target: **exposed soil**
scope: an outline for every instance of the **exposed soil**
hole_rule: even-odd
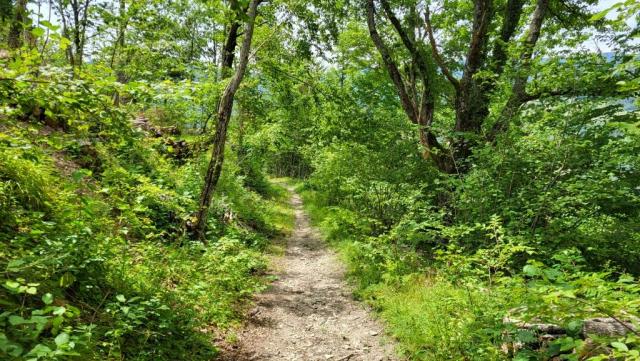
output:
[[[247,324],[238,334],[238,342],[223,347],[222,361],[276,360],[290,360],[313,361],[317,360],[350,361],[364,361],[397,360],[393,353],[393,346],[383,334],[382,328],[371,316],[365,306],[352,298],[350,289],[344,280],[344,268],[334,252],[328,249],[315,229],[310,226],[308,217],[302,209],[302,202],[299,196],[293,192],[291,203],[295,209],[296,225],[294,233],[287,241],[287,249],[284,256],[275,261],[278,279],[268,290],[256,297],[256,307],[250,312]]]

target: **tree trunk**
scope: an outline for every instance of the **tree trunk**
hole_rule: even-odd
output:
[[[427,61],[427,56],[415,43],[410,34],[413,30],[406,30],[394,14],[386,0],[381,1],[384,12],[394,27],[411,56],[413,64],[417,70],[414,77],[405,81],[389,49],[385,44],[376,27],[374,0],[368,0],[366,4],[367,22],[371,39],[381,55],[384,64],[392,80],[400,99],[400,104],[411,122],[418,126],[419,140],[424,150],[423,155],[425,159],[432,159],[437,167],[444,172],[451,173],[455,171],[455,165],[451,156],[441,145],[431,130],[435,106],[435,100],[432,87],[434,73],[429,70],[430,66]],[[420,77],[422,89],[420,91],[416,81]]]
[[[110,63],[110,67],[116,71],[116,78],[118,82],[123,84],[127,82],[127,77],[124,71],[124,67],[126,64],[122,54],[118,55],[118,51],[124,52],[125,46],[125,41],[127,24],[128,22],[126,4],[125,0],[119,0],[119,21],[117,33],[117,37],[113,45],[113,49]],[[115,91],[114,96],[114,105],[118,106],[120,103],[120,95],[119,91]],[[116,59],[117,55],[118,57],[117,62]]]
[[[509,125],[509,121],[515,116],[521,106],[526,102],[528,95],[526,91],[527,79],[529,75],[534,48],[540,36],[542,27],[549,5],[549,0],[537,0],[536,5],[524,42],[524,48],[520,56],[520,68],[515,77],[512,87],[512,91],[510,96],[498,119],[492,128],[489,136],[489,140],[494,141],[498,134],[507,130]]]
[[[234,21],[231,25],[228,32],[225,43],[222,50],[222,55],[221,68],[222,66],[223,77],[225,76],[224,72],[232,68],[233,64],[235,50],[237,45],[237,39],[239,36],[239,32],[240,24],[238,21]]]
[[[21,47],[23,43],[24,37],[24,23],[26,19],[27,0],[17,0],[14,11],[14,17],[10,27],[8,38],[8,45],[10,49],[17,49]]]
[[[487,55],[487,45],[489,38],[489,26],[494,15],[493,0],[475,0],[472,34],[466,58],[463,75],[456,93],[455,102],[456,123],[454,129],[458,135],[454,138],[453,147],[453,153],[459,171],[465,172],[468,168],[468,161],[474,147],[477,144],[482,125],[488,114],[488,97],[483,91],[482,81],[475,78],[476,74],[486,65]]]
[[[71,64],[74,68],[81,67],[83,63],[85,43],[86,41],[86,31],[88,19],[88,12],[91,0],[72,0],[70,3],[72,15],[71,21],[73,26],[72,33],[72,38],[73,48],[71,59]],[[64,8],[61,4],[61,13]]]
[[[224,150],[226,141],[228,125],[232,114],[234,97],[244,76],[248,63],[257,9],[259,0],[251,0],[247,14],[249,18],[246,27],[238,64],[234,75],[223,94],[218,108],[216,130],[214,137],[214,142],[211,159],[208,167],[196,217],[196,223],[193,231],[195,237],[201,240],[205,240],[205,234],[209,208],[222,170],[224,159]]]
[[[82,62],[83,52],[81,41],[80,32],[80,10],[78,0],[72,0],[71,3],[74,29],[73,30],[73,39],[74,49],[73,66],[77,67],[81,66]]]
[[[411,72],[405,80],[390,49],[376,29],[376,0],[366,0],[365,5],[370,36],[380,54],[398,94],[402,108],[411,121],[419,126],[420,141],[425,151],[425,158],[432,159],[439,170],[448,173],[464,173],[471,168],[470,162],[474,147],[484,141],[482,133],[483,125],[489,117],[491,94],[496,88],[498,78],[503,72],[508,59],[508,50],[518,29],[526,0],[508,0],[504,3],[494,4],[494,0],[473,0],[474,6],[472,28],[462,75],[458,81],[439,52],[430,18],[429,7],[425,9],[424,21],[426,38],[431,47],[431,54],[425,53],[414,38],[414,11],[411,7],[405,17],[408,28],[398,19],[388,0],[379,0],[383,10],[410,56],[409,68]],[[528,31],[524,37],[523,50],[520,56],[520,68],[514,77],[511,96],[488,137],[491,141],[495,134],[507,128],[509,119],[515,115],[522,104],[531,97],[525,90],[530,71],[533,49],[539,37],[549,0],[536,0],[536,5]],[[453,108],[455,112],[455,126],[451,135],[446,136],[449,146],[443,146],[434,132],[432,126],[435,103],[435,96],[429,93],[435,75],[431,70],[432,61],[439,67],[443,75],[451,84],[455,92]],[[496,19],[496,5],[500,7],[502,15],[499,38],[495,39],[490,59],[488,46],[491,39],[492,24]],[[421,100],[417,90],[416,80],[420,80],[425,92]],[[476,76],[484,71],[491,72],[492,77]],[[400,12],[406,14],[408,10],[404,9]]]

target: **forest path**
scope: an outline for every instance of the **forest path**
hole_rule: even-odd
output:
[[[371,316],[365,306],[352,298],[351,290],[344,280],[344,267],[335,253],[327,248],[317,230],[310,225],[309,218],[302,208],[302,199],[290,187],[291,203],[295,210],[295,230],[288,240],[285,255],[274,261],[278,277],[268,290],[256,296],[256,307],[251,311],[246,327],[238,332],[238,342],[224,347],[220,360],[231,361],[270,361],[274,360],[301,361],[332,360],[337,361],[366,361],[397,360],[393,355],[393,346],[384,338],[382,328]]]

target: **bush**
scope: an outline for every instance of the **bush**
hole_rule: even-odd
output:
[[[137,106],[133,103],[113,110],[102,110],[103,100],[111,103],[114,87],[97,87],[79,76],[67,95],[49,87],[48,82],[37,83],[32,87],[14,87],[15,101],[27,108],[48,98],[64,102],[47,108],[47,114],[63,123],[58,127],[40,124],[41,119],[18,119],[18,110],[2,115],[0,130],[0,248],[0,267],[4,272],[0,280],[0,359],[14,360],[119,359],[144,360],[211,360],[217,352],[212,340],[214,330],[226,328],[237,322],[250,295],[264,288],[266,261],[262,254],[271,236],[283,234],[282,223],[292,223],[291,214],[284,214],[281,199],[286,193],[265,188],[265,197],[245,187],[237,167],[232,165],[223,175],[222,185],[209,221],[212,225],[207,244],[191,241],[184,233],[184,224],[195,210],[203,179],[202,170],[207,161],[203,155],[176,165],[148,145],[158,141],[134,130],[129,120]]]

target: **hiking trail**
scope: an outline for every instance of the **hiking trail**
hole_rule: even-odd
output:
[[[256,296],[255,307],[251,310],[245,327],[237,332],[237,343],[224,345],[220,359],[226,361],[298,361],[332,360],[337,361],[395,361],[392,343],[384,336],[382,326],[373,319],[365,305],[352,299],[351,289],[344,280],[344,266],[333,251],[327,248],[318,231],[310,225],[309,217],[303,210],[301,197],[290,188],[291,203],[295,210],[295,230],[288,239],[285,255],[273,261],[278,278],[266,291]]]

